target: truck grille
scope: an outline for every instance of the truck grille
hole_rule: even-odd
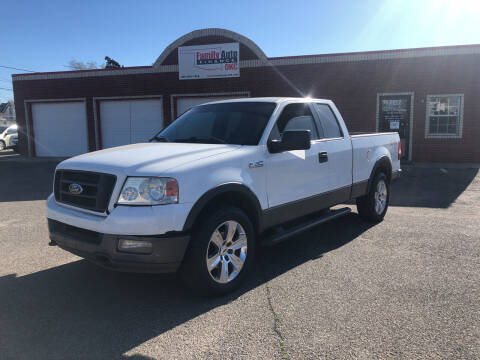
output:
[[[54,193],[56,201],[62,203],[82,208],[101,213],[105,212],[108,206],[110,199],[116,180],[116,176],[108,174],[82,171],[62,170],[57,170],[55,174]],[[81,191],[77,193],[71,191],[71,184],[75,184],[80,185]],[[76,185],[72,185],[73,188],[80,189]]]

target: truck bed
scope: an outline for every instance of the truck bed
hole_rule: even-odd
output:
[[[398,144],[399,140],[397,132],[384,132],[382,133],[356,133],[350,134],[352,144],[353,162],[353,183],[356,183],[369,180],[374,164],[375,160],[380,158],[382,156],[386,156],[391,159],[392,167],[392,171],[394,172],[400,169],[400,161],[398,158]]]

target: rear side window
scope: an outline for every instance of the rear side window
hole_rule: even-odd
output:
[[[325,104],[316,103],[315,106],[318,112],[319,117],[322,125],[324,129],[326,138],[334,138],[343,137],[343,134],[336,118],[329,105]]]
[[[270,140],[279,140],[283,132],[287,130],[309,130],[311,134],[311,140],[315,140],[319,138],[318,132],[310,108],[308,104],[300,103],[286,105],[271,132]]]

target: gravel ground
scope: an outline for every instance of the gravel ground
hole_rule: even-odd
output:
[[[384,221],[376,226],[362,222],[355,213],[305,233],[275,247],[260,249],[253,274],[242,289],[224,298],[210,299],[196,297],[183,288],[175,275],[149,275],[116,273],[101,269],[56,247],[49,247],[45,216],[44,201],[50,191],[55,163],[43,160],[33,161],[0,155],[0,359],[224,359],[433,358],[480,359],[480,179],[475,168],[441,170],[437,167],[407,167],[403,177],[393,185],[391,206]]]

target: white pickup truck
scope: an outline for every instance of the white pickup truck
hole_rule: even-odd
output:
[[[85,154],[61,162],[56,169],[53,194],[47,199],[47,214],[51,243],[100,265],[115,270],[141,272],[173,272],[179,270],[184,280],[189,286],[208,294],[221,294],[232,290],[239,285],[253,264],[256,245],[272,245],[300,232],[350,212],[350,207],[329,211],[332,206],[356,199],[358,214],[369,221],[381,221],[387,211],[390,193],[390,182],[400,174],[401,146],[397,132],[350,135],[339,112],[332,101],[300,98],[250,98],[214,102],[192,108],[154,137],[151,142],[118,147]]]

